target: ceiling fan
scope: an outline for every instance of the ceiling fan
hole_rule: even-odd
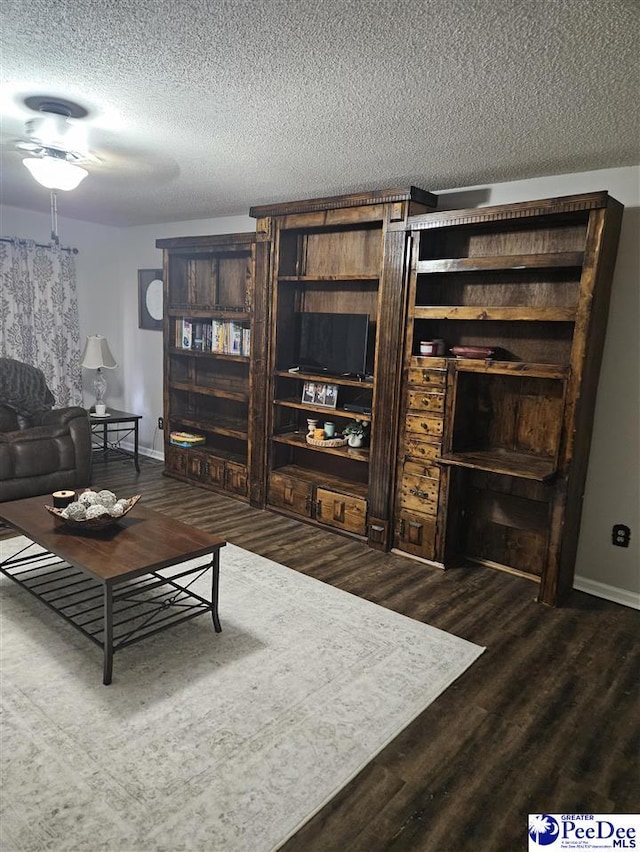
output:
[[[32,154],[22,161],[39,183],[52,190],[70,190],[76,188],[88,173],[82,164],[99,163],[99,159],[89,152],[87,127],[80,121],[87,116],[87,109],[70,101],[42,96],[36,96],[25,99],[25,105],[38,112],[37,117],[27,120],[25,127],[26,138],[17,142],[17,147]]]

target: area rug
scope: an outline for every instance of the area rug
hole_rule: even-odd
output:
[[[220,616],[224,632],[215,635],[208,615],[194,619],[115,654],[113,685],[101,685],[101,650],[9,579],[0,577],[2,629],[2,851],[115,852],[258,852],[276,849],[326,803],[481,654],[482,648],[335,588],[229,544],[221,552]],[[2,559],[25,544],[24,538],[0,541]],[[208,577],[199,591],[208,593]]]

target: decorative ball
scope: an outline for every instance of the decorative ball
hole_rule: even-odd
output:
[[[86,519],[86,508],[84,504],[77,501],[73,501],[66,509],[67,517],[74,520],[82,520]]]
[[[117,499],[116,495],[112,492],[105,489],[98,492],[96,502],[103,506],[107,507],[107,508],[111,507],[116,503]]]
[[[88,506],[93,504],[98,501],[98,493],[92,490],[87,490],[80,495],[78,499],[80,503]]]
[[[108,512],[110,516],[115,517],[121,517],[124,513],[124,508],[119,502],[108,508]]]
[[[97,503],[94,503],[87,508],[86,513],[86,518],[88,519],[101,517],[109,514],[109,510],[104,506]]]

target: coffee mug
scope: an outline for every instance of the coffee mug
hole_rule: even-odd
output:
[[[104,416],[106,413],[106,405],[104,404],[96,404],[95,407],[95,412],[96,416]]]
[[[324,432],[327,438],[333,438],[335,435],[336,426],[335,423],[327,421],[324,425]]]

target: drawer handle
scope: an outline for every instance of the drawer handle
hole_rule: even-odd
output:
[[[409,489],[409,493],[422,499],[428,499],[430,495],[428,494],[430,493],[414,488]]]

